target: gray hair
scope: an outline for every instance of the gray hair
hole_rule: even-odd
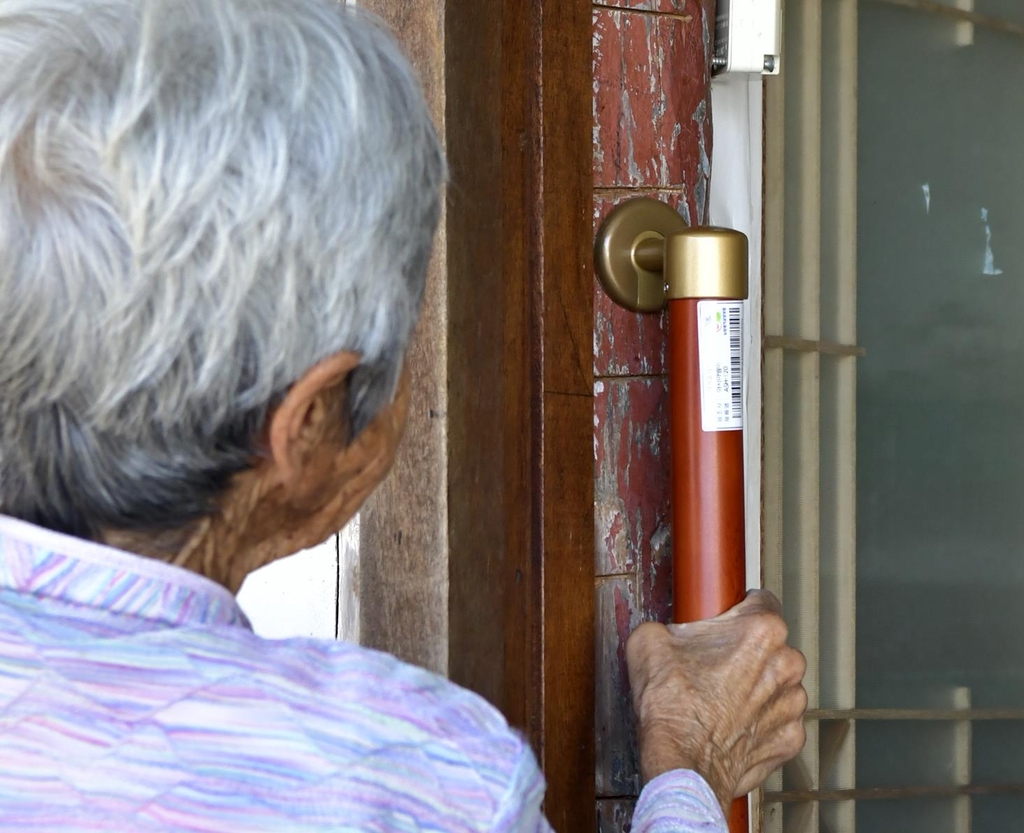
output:
[[[0,512],[89,539],[106,529],[172,531],[210,513],[235,474],[255,464],[267,415],[294,382],[319,360],[345,349],[362,355],[350,380],[345,418],[352,437],[393,397],[407,343],[419,309],[445,172],[437,137],[412,69],[388,34],[372,18],[331,0],[2,0],[0,18]]]

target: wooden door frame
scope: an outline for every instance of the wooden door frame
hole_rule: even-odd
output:
[[[444,137],[452,175],[422,323],[409,360],[414,379],[414,402],[405,452],[396,472],[369,507],[362,525],[363,594],[361,632],[366,642],[435,667],[494,702],[531,742],[547,778],[546,814],[558,832],[596,829],[594,739],[595,626],[594,621],[593,282],[591,260],[593,209],[592,124],[592,5],[587,0],[373,0],[361,3],[388,20],[418,66]]]

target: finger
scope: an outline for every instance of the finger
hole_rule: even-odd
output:
[[[773,614],[782,617],[782,605],[778,598],[768,590],[756,589],[748,592],[744,600],[718,618],[728,618],[738,616],[765,613]]]
[[[645,663],[652,652],[657,650],[657,646],[664,642],[668,631],[664,625],[653,622],[648,622],[640,625],[632,632],[627,641],[626,648],[627,665],[631,671]]]
[[[782,617],[783,610],[781,602],[775,594],[768,590],[762,589],[754,589],[749,592],[741,605],[750,605],[752,610],[756,609]]]
[[[807,738],[806,727],[802,721],[792,721],[781,727],[773,736],[769,744],[762,754],[762,765],[773,771],[784,765],[798,756],[805,747]]]
[[[805,688],[801,685],[778,690],[765,700],[757,715],[756,724],[758,730],[757,745],[761,746],[770,743],[775,734],[788,724],[803,722],[808,703],[808,696]],[[761,692],[755,692],[750,699],[755,701]]]
[[[735,797],[740,797],[760,787],[776,771],[798,756],[806,744],[806,730],[803,722],[790,722],[777,731],[765,748],[759,750],[760,754],[754,757],[755,762],[739,780]]]
[[[776,685],[783,688],[789,688],[802,684],[807,668],[806,658],[802,652],[789,646],[785,646],[774,654],[769,665],[770,675],[774,680]]]

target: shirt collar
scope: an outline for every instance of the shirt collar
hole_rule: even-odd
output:
[[[0,587],[21,593],[163,622],[174,626],[223,624],[249,627],[249,623],[232,595],[226,588],[192,571],[102,545],[82,540],[8,517],[0,515]]]

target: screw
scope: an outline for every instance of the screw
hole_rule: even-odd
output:
[[[776,57],[773,55],[764,55],[764,71],[767,73],[774,73],[776,66]]]

